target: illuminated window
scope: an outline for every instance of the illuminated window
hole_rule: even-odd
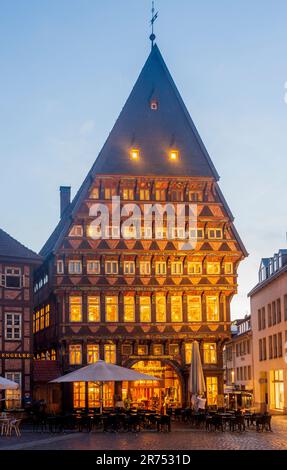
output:
[[[98,260],[94,260],[96,261],[87,261],[87,273],[90,274],[100,274],[100,261]]]
[[[51,355],[50,356],[51,360],[55,361],[56,359],[56,350],[54,349],[51,350]]]
[[[73,322],[78,322],[82,321],[82,297],[78,296],[70,296],[70,321]]]
[[[161,294],[157,294],[155,298],[156,304],[156,322],[166,322],[166,299],[165,295]]]
[[[91,408],[95,408],[100,406],[100,387],[94,382],[88,382],[88,407]]]
[[[160,261],[159,263],[159,261],[155,263],[155,271],[156,275],[166,275],[166,262],[164,261]]]
[[[183,263],[180,261],[173,261],[175,262],[171,262],[171,274],[176,275],[182,275],[183,273]]]
[[[122,190],[122,196],[123,200],[133,200],[134,198],[134,190],[132,189],[126,188]]]
[[[178,296],[171,296],[171,321],[174,322],[182,322],[182,297],[177,295]]]
[[[208,262],[207,265],[207,274],[212,275],[216,275],[220,274],[220,263],[218,262]]]
[[[132,160],[138,160],[140,156],[140,152],[139,149],[135,149],[135,148],[130,151],[130,156]]]
[[[135,301],[134,296],[130,296],[126,295],[124,297],[124,321],[127,322],[134,322],[135,320]]]
[[[218,387],[218,381],[217,377],[206,377],[207,398],[207,401],[208,405],[212,406],[213,405],[217,405]]]
[[[40,330],[44,329],[45,327],[45,311],[44,306],[42,309],[41,307],[40,314]]]
[[[171,150],[169,155],[170,159],[170,160],[175,161],[178,159],[179,152],[176,150]]]
[[[69,233],[69,237],[82,237],[83,235],[83,227],[80,225],[74,225],[70,231]]]
[[[188,262],[188,273],[189,275],[200,274],[202,273],[202,263],[198,262]]]
[[[62,260],[58,260],[57,263],[57,274],[64,274],[64,264]]]
[[[187,318],[188,322],[195,322],[202,321],[202,316],[201,311],[202,313],[201,301],[201,297],[199,296],[192,296],[188,295],[187,298]]]
[[[93,199],[99,199],[99,188],[97,187],[95,188],[93,188],[90,194],[90,198]]]
[[[85,408],[85,382],[74,382],[73,385],[73,404],[74,408]]]
[[[9,389],[5,391],[5,404],[7,409],[11,409],[20,408],[21,406],[21,398],[22,392],[21,394],[22,386],[21,388],[22,380],[22,376],[21,372],[6,372],[5,374],[5,378],[12,381],[17,383],[19,385],[18,389],[13,390]]]
[[[49,327],[50,323],[50,306],[48,303],[45,307],[45,328]]]
[[[233,274],[233,264],[232,262],[228,262],[224,264],[224,268],[225,274]]]
[[[82,363],[82,346],[78,344],[79,345],[69,345],[69,361],[70,365],[81,365]]]
[[[124,267],[123,265],[124,270],[124,274],[127,275],[135,275],[135,262],[133,261],[124,261]]]
[[[204,363],[207,364],[216,364],[217,362],[217,356],[216,347],[216,343],[204,343],[203,345],[203,349]]]
[[[104,233],[105,231],[104,237],[105,239],[114,238],[120,238],[120,227],[115,225],[113,226],[105,226]]]
[[[116,364],[116,345],[114,344],[105,344],[104,347],[104,352],[105,362],[110,363]]]
[[[118,262],[114,260],[110,260],[112,261],[106,261],[105,264],[105,273],[108,274],[118,274]]]
[[[102,237],[102,230],[101,225],[93,225],[91,222],[91,224],[87,226],[87,236],[94,239],[98,239]]]
[[[179,346],[178,344],[170,344],[169,347],[169,354],[173,356],[175,356],[179,355],[180,351]]]
[[[137,237],[137,233],[136,226],[132,225],[124,226],[126,225],[122,226],[122,234],[123,238],[128,239],[133,239]]]
[[[145,356],[148,355],[148,346],[146,345],[138,345],[137,350],[137,354],[141,356]]]
[[[184,227],[177,227],[172,229],[172,238],[175,239],[185,239],[186,236]]]
[[[191,228],[189,230],[189,238],[194,239],[192,240],[203,239],[204,237],[204,229],[200,228],[197,229]]]
[[[150,199],[150,190],[148,189],[140,189],[139,194],[140,201],[141,200],[145,200],[149,201]]]
[[[212,228],[208,229],[208,238],[213,239],[221,239],[222,237],[222,229],[220,228]]]
[[[155,229],[155,238],[158,239],[162,239],[166,238],[166,228],[162,226],[156,226]]]
[[[38,309],[35,314],[35,330],[37,333],[40,329],[40,312]]]
[[[143,275],[150,275],[151,271],[151,266],[150,261],[140,261],[140,274]]]
[[[73,259],[73,261],[69,261],[68,268],[70,274],[81,274],[82,272],[82,262],[78,260],[74,261]]]
[[[141,231],[141,235],[143,239],[152,239],[152,226],[147,225],[144,227],[142,227]]]
[[[165,201],[166,199],[166,190],[164,189],[157,189],[155,192],[155,199],[158,201]]]
[[[140,321],[143,322],[151,322],[151,300],[149,296],[140,296],[139,300],[140,302]]]
[[[192,343],[185,343],[185,363],[187,364],[191,364],[192,356]]]
[[[159,356],[163,355],[164,351],[163,350],[163,345],[161,344],[154,344],[153,347],[153,355],[158,356]]]
[[[118,322],[118,296],[106,296],[105,300],[106,306],[106,321],[109,322]]]
[[[97,344],[88,344],[87,347],[87,363],[90,364],[94,363],[98,361],[99,361],[99,345]]]
[[[87,303],[88,317],[88,321],[91,322],[99,322],[101,321],[100,308],[100,296],[88,296]]]
[[[108,187],[104,189],[104,196],[106,200],[107,198],[107,200],[112,198],[112,197],[116,195],[116,190],[117,189]]]
[[[22,316],[21,314],[11,313],[6,313],[5,316],[5,339],[8,340],[20,340],[22,336],[21,330]]]
[[[219,321],[219,300],[217,296],[207,296],[206,299],[207,320],[208,321]]]

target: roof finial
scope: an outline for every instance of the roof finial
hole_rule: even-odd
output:
[[[152,17],[151,21],[152,33],[150,36],[150,39],[152,43],[152,48],[153,48],[156,37],[154,33],[154,24],[156,20],[158,17],[158,12],[155,13],[154,2],[153,0],[152,2]]]

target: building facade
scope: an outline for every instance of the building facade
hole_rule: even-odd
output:
[[[254,374],[254,383],[255,403],[257,407],[263,410],[267,409],[272,412],[286,413],[287,409],[287,371],[286,352],[287,330],[287,250],[280,250],[274,257],[262,259],[259,271],[259,282],[249,294],[251,302],[251,316],[253,336]]]
[[[70,202],[70,187],[61,187],[61,220],[40,253],[45,260],[37,274],[35,282],[34,342],[37,360],[58,359],[64,373],[100,358],[158,376],[164,380],[160,382],[134,384],[106,385],[104,391],[104,403],[110,406],[116,393],[135,404],[156,405],[167,395],[171,404],[180,406],[188,402],[188,378],[191,359],[191,347],[194,339],[199,341],[207,387],[207,398],[210,405],[223,400],[223,346],[230,337],[230,302],[237,290],[237,269],[240,262],[247,254],[233,223],[233,217],[218,185],[218,175],[173,81],[157,46],[155,45],[114,127],[86,179],[72,202]],[[99,389],[93,384],[78,383],[65,396],[66,407],[96,406],[99,399]],[[171,205],[182,214],[183,226],[170,233],[165,204]],[[95,215],[104,207],[110,219],[117,207],[121,209],[120,220],[110,222],[104,229],[94,224]],[[165,212],[160,224],[153,214],[147,227],[142,225],[142,218],[147,206],[155,203]],[[136,218],[141,223],[127,224],[133,204],[137,205]],[[186,211],[190,204],[197,219],[196,229],[191,223]],[[196,239],[195,246],[185,243],[185,233]],[[49,282],[40,286],[40,282],[47,275]],[[49,312],[49,323],[45,322],[46,308]]]
[[[251,316],[249,315],[242,319],[236,320],[232,325],[232,339],[226,343],[224,352],[225,378],[225,390],[226,398],[230,407],[241,408],[251,407],[253,404],[253,351],[251,321]]]
[[[25,398],[31,397],[32,391],[32,370],[33,348],[32,323],[33,309],[33,272],[35,268],[41,264],[41,258],[35,253],[31,251],[0,229],[0,375],[18,383],[20,389],[3,392],[3,406],[7,408],[21,408],[25,402]]]

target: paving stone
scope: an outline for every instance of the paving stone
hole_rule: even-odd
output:
[[[145,450],[149,451],[158,450],[200,450],[204,449],[217,450],[287,450],[287,416],[276,416],[272,418],[272,426],[273,432],[262,432],[258,433],[254,428],[241,433],[225,431],[207,432],[204,430],[196,430],[192,429],[187,425],[174,425],[171,433],[144,432],[136,433],[106,433],[98,432],[88,433],[84,432],[80,433],[72,433],[55,435],[40,433],[23,432],[22,437],[18,439],[14,437],[10,438],[0,437],[0,449],[16,449],[55,450],[75,449],[84,450]]]

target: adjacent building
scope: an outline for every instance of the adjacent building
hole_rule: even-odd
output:
[[[251,316],[247,315],[245,318],[234,321],[231,329],[232,333],[232,337],[230,341],[226,343],[224,354],[225,374],[225,392],[227,404],[231,407],[250,408],[253,404],[253,349],[251,323]]]
[[[254,375],[254,384],[255,402],[256,406],[264,410],[267,409],[274,412],[287,412],[287,369],[286,352],[287,330],[287,250],[281,250],[271,258],[266,258],[262,259],[259,271],[259,282],[249,294],[251,301],[251,317],[253,337]]]
[[[25,398],[31,397],[32,391],[32,370],[33,348],[32,328],[33,306],[33,273],[36,267],[40,265],[42,261],[41,257],[21,244],[5,232],[0,229],[0,375],[16,382],[20,385],[18,390],[7,390],[6,395],[1,398],[5,400],[5,408],[18,408],[22,406]]]
[[[237,290],[237,270],[240,262],[247,254],[233,223],[233,217],[218,185],[219,176],[187,110],[157,46],[155,45],[119,117],[104,146],[74,199],[70,201],[70,187],[61,187],[61,220],[39,254],[45,259],[35,276],[34,346],[37,361],[58,361],[63,373],[101,359],[159,376],[163,381],[150,383],[106,385],[104,389],[104,405],[111,405],[116,393],[136,404],[150,405],[159,403],[163,396],[168,396],[170,403],[179,407],[189,402],[188,383],[192,343],[195,339],[199,341],[207,387],[208,404],[223,403],[223,346],[230,338],[230,303]],[[184,220],[183,229],[175,228],[172,236],[168,233],[167,216],[159,225],[153,216],[148,228],[140,224],[133,227],[126,225],[132,203],[138,205],[140,221],[147,204],[158,204],[164,209],[169,203],[179,210],[192,204],[197,215],[197,227],[190,226],[185,208],[181,213]],[[64,407],[98,406],[100,389],[94,384],[77,383],[66,387]],[[110,223],[104,230],[92,225],[100,205],[106,208],[110,219],[113,211],[113,199],[120,196],[119,208],[124,210],[119,221]],[[186,232],[197,241],[193,249],[184,240]]]

